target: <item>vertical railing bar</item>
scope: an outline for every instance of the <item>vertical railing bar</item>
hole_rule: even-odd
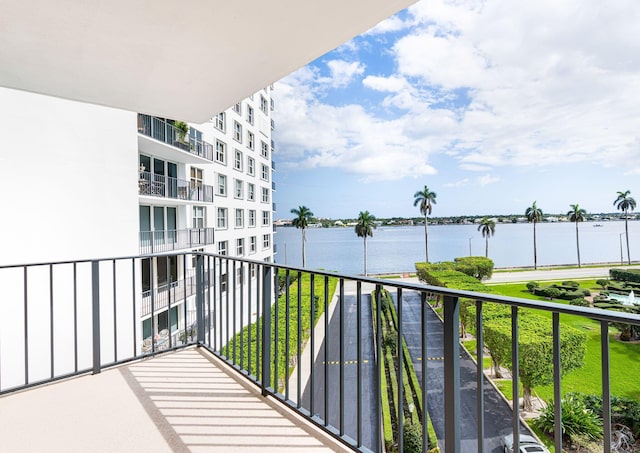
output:
[[[183,259],[183,274],[184,300],[183,307],[184,329],[184,340],[183,344],[188,343],[188,337],[187,326],[188,322],[187,317],[188,316],[187,311],[187,276],[186,270],[187,268],[186,263],[187,255],[186,253],[182,255]],[[190,335],[193,337],[193,330]]]
[[[339,399],[339,417],[340,437],[344,436],[345,431],[344,402],[344,390],[345,385],[344,374],[344,364],[345,360],[344,353],[344,295],[345,297],[344,288],[344,279],[340,278],[339,297],[339,342],[339,384],[340,388]]]
[[[132,281],[132,291],[131,295],[132,315],[132,330],[133,334],[132,336],[133,356],[136,357],[138,356],[137,349],[137,323],[138,317],[136,313],[136,287],[135,262],[135,258],[131,258]],[[75,274],[75,268],[74,271]]]
[[[23,266],[23,283],[24,305],[24,354],[25,378],[24,382],[27,386],[29,379],[29,353],[28,330],[28,273],[27,266]]]
[[[223,312],[223,278],[222,280],[223,272],[223,258],[219,258],[218,269],[218,286],[219,286],[218,290],[219,308],[218,312],[219,322],[218,334],[219,340],[218,350],[221,354],[223,347]]]
[[[445,416],[445,450],[447,453],[452,452],[456,453],[460,452],[460,382],[459,337],[459,298],[450,296],[444,296],[444,386]]]
[[[478,453],[484,453],[484,428],[485,424],[484,415],[484,375],[483,366],[484,351],[483,328],[483,318],[482,316],[483,302],[477,299],[476,304],[476,339],[477,375],[477,419]]]
[[[206,278],[204,281],[207,294],[207,315],[205,319],[206,324],[207,328],[207,344],[210,348],[213,344],[212,337],[215,333],[212,334],[213,324],[212,304],[211,297],[212,297],[211,290],[212,256],[207,256]]]
[[[232,280],[229,274],[229,261],[228,257],[225,261],[226,286],[225,299],[226,305],[225,312],[226,328],[225,326],[226,337],[226,341],[225,343],[226,351],[225,357],[228,361],[230,357],[230,346],[229,318],[230,298],[230,294],[231,290],[230,288]]]
[[[397,333],[397,353],[398,367],[397,371],[398,393],[397,423],[398,427],[398,451],[403,453],[404,443],[403,435],[404,431],[404,399],[403,376],[404,365],[403,362],[403,332],[402,334],[403,311],[402,288],[397,288],[396,296],[397,300],[397,316],[398,320]]]
[[[362,324],[361,320],[362,312],[362,282],[357,280],[356,287],[356,340],[357,354],[356,359],[357,367],[356,386],[357,384],[356,395],[357,411],[356,418],[357,422],[356,435],[357,448],[362,447],[362,375],[362,349],[361,345],[362,339]]]
[[[375,333],[375,344],[376,352],[375,356],[376,360],[376,378],[375,393],[376,409],[374,443],[376,453],[382,453],[382,430],[381,432],[382,421],[381,388],[383,368],[382,345],[381,296],[382,286],[377,283],[375,291],[376,320]]]
[[[314,395],[315,391],[315,376],[313,363],[314,359],[315,339],[313,326],[314,324],[315,291],[315,274],[310,272],[310,346],[310,362],[311,364],[309,372],[309,395],[310,399],[309,410],[312,417],[315,412],[315,399]],[[329,387],[326,384],[324,387],[325,393]]]
[[[49,298],[50,320],[50,377],[53,378],[54,376],[55,350],[54,349],[54,314],[53,291],[53,266],[51,263],[49,266]]]
[[[117,286],[116,271],[116,261],[114,258],[112,261],[112,280],[113,302],[113,325],[114,347],[114,361],[116,362],[118,361],[117,340],[117,297],[116,290]]]
[[[151,300],[150,298],[151,306],[151,337],[152,353],[156,351],[155,333],[156,329],[155,312],[155,298],[156,286],[154,268],[154,264],[158,261],[154,258],[149,258],[150,276],[150,292]]]
[[[513,450],[518,452],[520,446],[519,441],[520,437],[519,428],[519,357],[518,338],[519,334],[518,317],[518,306],[511,306],[512,316],[512,346],[512,399],[513,417],[512,421],[513,439]]]
[[[429,449],[428,428],[427,388],[426,384],[427,364],[427,304],[427,294],[423,291],[421,294],[421,358],[422,356],[421,364],[422,380],[421,384],[422,390],[422,427],[423,453],[427,453]]]
[[[329,426],[329,389],[331,384],[329,382],[329,337],[330,339],[329,330],[329,279],[326,275],[324,278],[324,368],[323,366],[324,372],[324,426]]]
[[[100,318],[100,295],[99,272],[99,261],[91,261],[92,267],[92,328],[93,374],[98,374],[101,370]]]
[[[240,284],[240,347],[240,368],[244,370],[244,306],[244,296],[245,282],[244,263],[240,262],[240,271],[242,276]]]
[[[561,452],[562,450],[562,413],[561,398],[562,394],[561,389],[561,350],[560,333],[559,312],[552,312],[553,336],[553,370],[554,392],[554,443],[556,451]]]
[[[237,286],[238,282],[237,281],[236,266],[237,262],[235,260],[232,262],[233,282],[233,313],[232,320],[234,333],[236,328],[236,305],[235,301],[237,300]],[[237,362],[236,359],[237,348],[236,341],[236,336],[235,333],[232,337],[233,343],[233,356],[232,362],[235,366]]]
[[[73,306],[74,328],[74,370],[77,374],[78,368],[78,334],[77,311],[77,262],[73,262]],[[134,349],[135,352],[135,346]]]
[[[290,339],[290,291],[289,287],[290,283],[290,270],[286,268],[285,279],[285,347],[286,370],[285,385],[285,401],[289,401],[289,387],[290,349],[289,343]]]
[[[252,318],[252,293],[253,295],[251,280],[251,272],[252,268],[255,269],[256,265],[251,263],[249,266],[249,275],[248,277],[251,285],[248,291],[248,326],[249,324],[247,344],[249,345],[248,349],[249,353],[248,361],[248,365],[247,369],[248,375],[251,375],[252,367],[252,344],[251,335],[253,327],[251,322]],[[258,290],[257,281],[256,283],[256,293]]]
[[[279,389],[278,359],[279,355],[279,315],[277,295],[276,293],[275,300],[273,305],[274,313],[274,321],[273,330],[272,334],[274,338],[273,351],[273,364],[274,370],[273,375],[275,379],[273,383],[273,387],[275,392],[277,393]],[[272,273],[276,274],[273,277],[277,279],[278,270],[273,270],[272,268]],[[277,290],[277,285],[272,289]]]
[[[166,260],[167,279],[168,283],[167,299],[167,317],[168,343],[170,349],[172,345],[171,324],[172,292],[175,300],[175,290],[172,284],[171,260],[169,255]],[[177,275],[177,268],[176,273]]]
[[[200,253],[196,253],[196,312],[197,334],[197,342],[199,345],[205,342],[204,321],[204,303],[203,280],[204,256]]]
[[[604,453],[611,453],[611,442],[612,438],[611,419],[611,405],[610,382],[610,358],[609,335],[609,325],[608,321],[601,321],[601,357],[602,387],[602,420],[604,432],[603,443],[603,449]]]
[[[302,272],[298,271],[297,286],[297,368],[297,409],[301,408],[302,403],[301,376],[301,344],[302,328],[301,305],[302,283]]]

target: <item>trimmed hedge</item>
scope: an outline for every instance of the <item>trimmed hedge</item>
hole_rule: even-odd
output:
[[[493,261],[489,258],[477,256],[473,256],[471,257],[460,257],[454,259],[454,269],[465,274],[480,280],[486,279],[491,277],[493,271],[494,265]]]
[[[613,268],[609,270],[610,278],[614,280],[622,281],[627,282],[627,281],[631,282],[640,283],[640,269],[625,269]]]

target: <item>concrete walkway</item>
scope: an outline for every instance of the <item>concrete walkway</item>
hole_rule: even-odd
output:
[[[97,375],[80,377],[10,395],[0,398],[0,451],[43,452],[229,452],[281,452],[285,450],[298,452],[349,451],[344,447],[272,399],[262,397],[257,388],[237,375],[219,360],[200,349],[191,348],[109,370]]]

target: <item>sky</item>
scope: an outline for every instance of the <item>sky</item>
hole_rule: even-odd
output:
[[[353,218],[366,209],[376,217],[420,216],[418,208],[413,206],[413,194],[425,186],[437,194],[432,216],[522,214],[535,200],[544,213],[566,213],[575,202],[590,213],[613,212],[617,192],[628,190],[640,201],[640,3],[636,0],[538,0],[534,2],[515,0],[424,0],[390,18],[276,83],[274,97],[276,185],[277,218],[291,218],[290,209],[305,204],[317,217]]]

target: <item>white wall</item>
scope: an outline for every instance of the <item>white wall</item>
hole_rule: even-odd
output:
[[[132,255],[138,253],[138,215],[137,180],[138,163],[136,121],[136,113],[6,89],[0,89],[0,154],[2,215],[0,219],[0,236],[2,240],[0,265],[87,258]]]

